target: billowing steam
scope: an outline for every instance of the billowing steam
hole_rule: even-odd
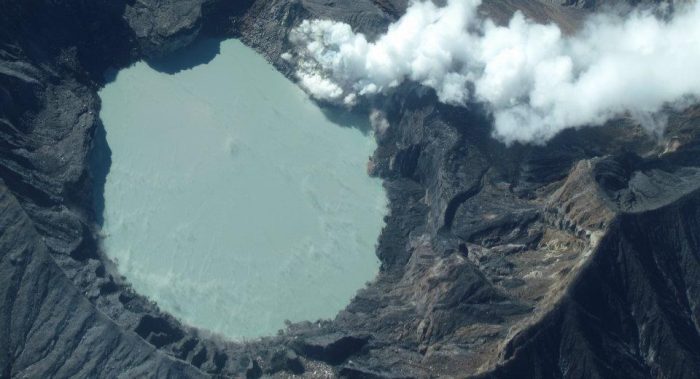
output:
[[[666,107],[687,105],[700,95],[700,7],[697,3],[676,10],[673,16],[663,20],[650,12],[638,11],[623,17],[615,15],[592,15],[575,36],[565,36],[557,25],[536,24],[517,12],[506,26],[497,26],[492,20],[479,18],[477,10],[481,0],[449,0],[442,8],[429,1],[415,1],[400,19],[391,25],[385,34],[371,43],[363,34],[354,33],[348,24],[324,20],[305,21],[291,33],[290,39],[298,48],[289,59],[296,61],[299,83],[316,98],[353,105],[358,96],[377,94],[410,79],[434,89],[442,102],[462,106],[474,101],[486,104],[495,118],[494,135],[507,143],[516,141],[542,143],[566,128],[599,125],[615,117],[629,115],[653,132],[660,133],[663,128],[662,112]]]

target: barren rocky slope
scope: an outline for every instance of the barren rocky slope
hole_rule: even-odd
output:
[[[284,334],[245,344],[224,341],[184,325],[129,289],[97,247],[100,216],[99,189],[110,164],[100,120],[97,90],[105,83],[105,74],[142,58],[157,59],[191,43],[199,35],[240,38],[263,54],[287,75],[292,71],[279,56],[288,49],[287,31],[306,17],[343,20],[369,35],[376,35],[405,10],[406,0],[312,0],[204,1],[140,0],[0,1],[0,294],[0,377],[168,377],[292,375],[364,378],[398,377],[571,378],[693,378],[700,370],[700,109],[695,108],[672,117],[667,133],[660,142],[623,118],[604,127],[564,132],[545,146],[504,146],[490,137],[489,119],[479,110],[439,105],[433,92],[410,83],[364,106],[384,109],[391,126],[377,136],[379,147],[371,159],[370,173],[383,178],[390,200],[390,213],[376,249],[382,263],[381,274],[335,320],[291,325]],[[484,13],[504,21],[516,8],[541,21],[551,20],[573,31],[586,9],[616,1],[492,1],[485,1]]]

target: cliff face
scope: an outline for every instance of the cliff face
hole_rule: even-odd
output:
[[[187,45],[197,36],[238,37],[270,59],[286,75],[292,70],[279,56],[289,48],[287,32],[305,18],[331,18],[374,36],[405,11],[406,0],[322,1],[76,1],[34,1],[0,2],[0,286],[3,300],[0,316],[0,377],[153,375],[167,377],[284,375],[303,372],[306,376],[399,377],[453,376],[562,378],[577,377],[694,377],[700,370],[700,268],[699,263],[700,112],[695,108],[672,117],[664,141],[657,141],[624,119],[599,128],[564,132],[545,146],[505,146],[490,138],[490,122],[481,111],[439,105],[433,92],[410,83],[366,106],[383,109],[391,126],[377,136],[379,146],[371,160],[370,173],[384,179],[391,209],[376,251],[382,262],[381,274],[332,321],[294,324],[282,335],[244,344],[221,341],[182,324],[128,288],[99,249],[97,233],[100,216],[99,188],[109,167],[109,152],[100,123],[98,89],[105,83],[104,74],[141,58],[155,59]],[[552,20],[573,31],[584,12],[543,1],[486,1],[482,10],[501,21],[518,9],[539,20]],[[574,2],[581,6],[602,6],[604,2]]]
[[[139,37],[129,26],[128,5],[121,1],[45,2],[38,1],[14,2],[3,1],[0,6],[0,166],[2,214],[0,224],[0,288],[3,300],[0,315],[0,370],[2,377],[140,376],[152,373],[158,376],[205,376],[193,366],[160,352],[136,333],[117,324],[107,309],[95,306],[100,298],[114,291],[93,233],[95,226],[89,156],[99,128],[99,99],[95,93],[108,66],[124,66],[142,51],[146,52],[156,33]],[[167,39],[200,22],[198,14],[180,19],[177,25],[158,27],[158,37]],[[153,5],[153,12],[164,14],[170,12],[167,6]],[[194,9],[199,9],[199,4],[189,4]],[[173,44],[163,43],[164,50]]]

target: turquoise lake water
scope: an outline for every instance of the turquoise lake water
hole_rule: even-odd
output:
[[[156,301],[160,307],[190,324],[237,340],[274,334],[284,327],[284,320],[299,321],[334,317],[363,285],[374,278],[379,266],[374,250],[386,211],[386,196],[379,180],[366,175],[367,160],[375,148],[374,138],[358,128],[336,125],[300,89],[273,68],[262,57],[236,40],[222,41],[219,53],[211,62],[172,74],[161,73],[141,62],[119,72],[117,78],[100,92],[102,103],[101,115],[112,154],[104,192],[103,248],[136,291]]]

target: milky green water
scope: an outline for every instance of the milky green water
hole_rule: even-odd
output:
[[[299,321],[334,317],[378,270],[375,247],[386,210],[386,197],[379,180],[366,176],[366,162],[375,147],[374,140],[357,129],[332,124],[306,95],[253,51],[234,39],[222,43],[220,54],[209,63],[171,75],[157,72],[142,62],[120,72],[115,80],[101,91],[103,121],[113,161],[105,184],[104,249],[136,291],[156,301],[160,307],[190,324],[236,339],[270,335],[284,327],[284,320]]]

